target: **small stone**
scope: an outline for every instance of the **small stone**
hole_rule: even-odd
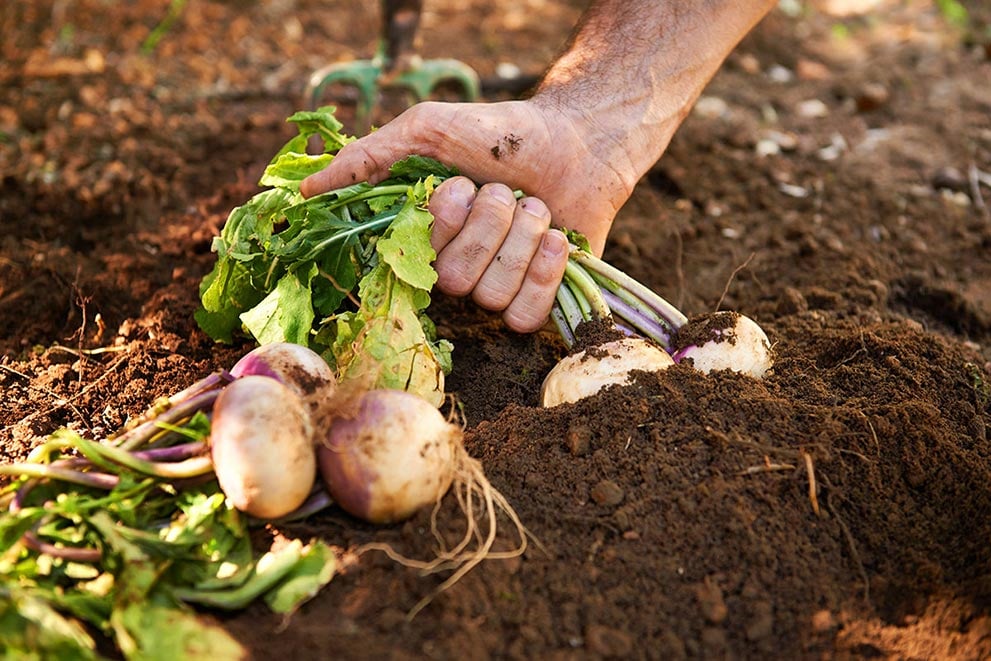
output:
[[[856,109],[861,112],[868,112],[876,110],[886,105],[890,98],[890,92],[883,84],[870,82],[864,84],[858,91],[855,97]]]
[[[718,97],[710,96],[702,96],[697,101],[694,108],[694,112],[699,115],[706,118],[716,118],[721,117],[727,114],[729,107],[725,100]]]
[[[596,484],[591,490],[590,495],[593,501],[599,505],[608,506],[614,506],[618,505],[623,501],[625,494],[622,488],[617,484],[610,480],[603,480]]]
[[[800,59],[796,65],[796,75],[800,80],[811,81],[819,81],[828,80],[832,74],[830,70],[825,64],[814,60]]]
[[[930,181],[933,188],[939,190],[964,191],[969,188],[969,183],[967,177],[958,169],[951,166],[937,168],[931,176]]]
[[[583,456],[589,452],[591,444],[591,429],[586,425],[583,424],[570,427],[566,436],[566,440],[569,451],[573,457]]]
[[[796,110],[799,115],[806,118],[823,118],[829,116],[829,107],[822,101],[818,99],[809,99],[799,103]]]
[[[835,619],[831,612],[829,610],[823,609],[813,614],[811,623],[813,631],[817,633],[825,633],[831,630],[836,626]]]

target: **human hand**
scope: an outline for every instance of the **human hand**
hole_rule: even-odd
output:
[[[560,112],[531,101],[514,101],[491,104],[420,103],[373,133],[345,146],[326,169],[305,179],[300,189],[306,197],[364,180],[374,183],[387,178],[390,165],[412,153],[427,156],[457,167],[465,176],[451,178],[438,186],[431,199],[430,210],[435,218],[431,242],[437,254],[438,290],[454,296],[470,295],[481,307],[502,312],[505,323],[514,331],[529,332],[539,329],[547,319],[567,261],[567,241],[563,233],[550,225],[583,231],[595,252],[601,253],[612,219],[632,190],[636,178],[622,178],[620,166],[606,162],[586,128]],[[533,196],[516,200],[512,189],[520,189]]]

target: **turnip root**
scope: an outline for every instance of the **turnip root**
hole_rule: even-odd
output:
[[[545,376],[541,391],[542,406],[549,407],[572,402],[594,395],[607,386],[615,384],[623,385],[628,383],[632,372],[637,370],[650,372],[663,370],[674,364],[670,354],[641,337],[628,337],[603,344],[565,357]]]
[[[717,312],[690,321],[678,331],[677,342],[681,347],[672,354],[676,363],[689,359],[692,366],[705,373],[720,370],[729,370],[761,379],[773,364],[773,359],[770,342],[766,334],[752,319],[735,312]]]
[[[210,441],[212,459],[220,487],[233,506],[250,515],[265,519],[279,518],[293,512],[307,500],[316,480],[316,452],[313,442],[313,428],[308,410],[301,397],[292,389],[278,380],[256,374],[250,374],[236,379],[221,392],[214,407]]]
[[[374,523],[391,523],[405,519],[424,506],[437,502],[448,491],[455,474],[462,441],[462,430],[445,419],[438,409],[422,398],[401,390],[372,390],[360,397],[356,414],[349,418],[337,418],[331,424],[324,441],[318,450],[320,472],[333,499],[348,513]]]
[[[329,364],[318,354],[307,347],[289,342],[277,342],[259,346],[245,355],[231,368],[230,373],[235,378],[251,375],[258,375],[273,378],[285,384],[306,400],[311,403],[331,396],[336,383],[335,376]]]

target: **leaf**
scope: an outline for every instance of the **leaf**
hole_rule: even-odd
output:
[[[437,280],[437,274],[430,264],[436,259],[436,254],[430,243],[430,234],[433,218],[427,210],[418,208],[411,195],[390,226],[385,237],[378,241],[377,250],[382,259],[390,266],[399,279],[416,288],[430,291]]]
[[[418,155],[411,155],[397,162],[390,167],[390,173],[392,177],[410,180],[426,179],[429,175],[444,179],[459,175],[458,168],[447,166],[432,158]]]
[[[259,182],[263,186],[275,186],[297,191],[302,180],[308,176],[325,168],[334,157],[330,154],[312,155],[304,153],[288,152],[279,155],[267,166]]]
[[[41,591],[24,589],[16,585],[0,586],[0,659],[38,659],[83,660],[96,659],[95,642],[77,621],[67,618],[52,607]]]
[[[318,540],[313,542],[304,550],[303,555],[286,577],[274,588],[266,594],[265,601],[272,610],[277,613],[288,614],[294,612],[304,603],[316,595],[321,588],[330,582],[336,572],[337,560],[331,548]]]
[[[242,322],[256,340],[261,344],[277,342],[290,342],[307,346],[312,326],[315,317],[311,300],[310,284],[317,268],[312,266],[303,274],[292,271],[283,276],[269,295],[257,305],[240,316]]]
[[[439,406],[443,403],[444,374],[419,318],[424,305],[425,293],[399,280],[386,262],[382,262],[366,275],[359,284],[360,309],[355,313],[341,314],[337,321],[337,333],[332,348],[342,381],[352,381],[363,387],[391,388],[410,391]]]
[[[353,137],[346,136],[341,133],[343,126],[334,116],[335,106],[323,106],[314,111],[300,111],[293,114],[287,121],[296,124],[299,135],[291,140],[279,153],[290,151],[304,152],[308,138],[314,135],[319,135],[323,141],[324,151],[335,153],[346,144],[354,140]]]
[[[206,658],[212,661],[235,661],[249,658],[248,651],[221,627],[177,608],[151,603],[132,603],[115,615],[114,622],[118,631],[118,640],[121,628],[130,638],[130,644],[123,651],[128,658],[146,661],[201,661]]]

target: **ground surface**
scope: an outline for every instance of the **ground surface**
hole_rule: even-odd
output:
[[[348,551],[368,541],[388,542],[406,554],[430,558],[429,513],[394,528],[373,528],[332,510],[271,535],[323,537],[341,550],[347,569],[286,624],[256,606],[224,622],[260,658],[603,658],[986,658],[991,655],[991,214],[991,187],[976,174],[991,171],[991,56],[986,5],[974,0],[969,27],[954,30],[927,1],[877,5],[869,15],[827,15],[827,2],[798,15],[777,10],[739,47],[617,221],[606,257],[686,310],[737,309],[759,320],[776,344],[777,366],[762,383],[731,375],[701,376],[681,367],[573,406],[535,408],[540,379],[563,349],[552,333],[516,337],[469,303],[440,299],[432,314],[457,349],[450,385],[468,415],[467,446],[545,549],[482,564],[408,623],[404,614],[444,577],[423,577],[372,552],[356,559]],[[214,346],[194,325],[197,283],[211,265],[210,242],[230,208],[251,196],[262,167],[289,134],[282,120],[300,106],[307,74],[327,62],[370,55],[378,27],[371,3],[289,0],[244,3],[191,0],[152,54],[140,48],[169,5],[159,1],[16,0],[0,7],[0,451],[10,460],[63,424],[103,435],[163,396],[224,365],[247,348]],[[552,58],[582,8],[579,1],[427,1],[423,54],[464,59],[489,78],[503,62],[535,74]],[[442,526],[453,536],[462,524],[451,506],[442,512]]]

